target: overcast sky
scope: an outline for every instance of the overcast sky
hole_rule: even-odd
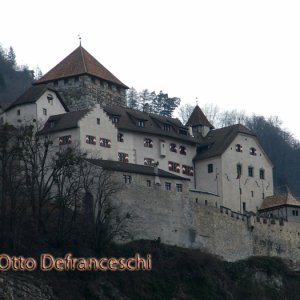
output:
[[[33,0],[7,0],[1,3],[0,26],[0,42],[4,48],[13,47],[16,53],[18,64],[26,64],[33,69],[39,66],[44,74],[75,49],[79,45],[78,34],[82,35],[82,45],[89,52],[125,84],[138,90],[146,89],[167,92],[172,97],[180,97],[183,103],[195,104],[197,96],[200,107],[207,103],[213,103],[223,109],[245,110],[248,114],[277,115],[283,122],[283,126],[300,139],[299,111],[298,106],[300,95],[300,1],[233,0],[183,0],[91,0],[79,1],[53,0],[49,1]]]

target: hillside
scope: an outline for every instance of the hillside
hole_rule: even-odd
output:
[[[103,272],[99,271],[73,272],[69,271],[59,272],[54,271],[46,272],[9,272],[4,279],[1,273],[0,287],[6,283],[6,289],[1,289],[0,298],[13,296],[17,299],[108,299],[158,299],[172,300],[189,299],[251,300],[278,299],[300,299],[300,278],[298,274],[290,271],[280,259],[264,257],[254,257],[247,260],[231,263],[225,262],[214,256],[195,250],[189,250],[155,243],[151,241],[138,241],[133,243],[112,248],[105,256],[112,257],[131,257],[138,253],[144,256],[151,253],[153,267],[151,271],[129,271]],[[74,254],[83,255],[83,253],[77,249]]]
[[[0,105],[4,105],[13,101],[20,95],[30,86],[33,81],[34,77],[33,71],[30,71],[27,66],[18,66],[16,63],[16,57],[14,51],[12,47],[8,50],[4,49],[0,44]]]

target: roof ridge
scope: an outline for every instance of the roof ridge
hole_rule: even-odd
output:
[[[81,55],[84,68],[84,70],[87,74],[86,62],[85,64],[85,58],[83,54],[83,50],[85,50],[81,45],[79,46]]]

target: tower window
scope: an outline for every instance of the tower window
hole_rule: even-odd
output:
[[[17,111],[17,112],[18,117],[21,113],[19,108]]]
[[[47,109],[45,108],[43,108],[43,115],[46,116],[47,116]]]
[[[100,118],[97,118],[97,125],[100,125]]]
[[[265,170],[264,169],[260,169],[259,173],[260,175],[260,179],[264,180],[265,178]]]
[[[209,164],[207,165],[208,169],[208,173],[213,173],[213,164]]]

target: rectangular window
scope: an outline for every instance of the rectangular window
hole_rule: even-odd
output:
[[[184,146],[180,146],[179,149],[179,153],[182,155],[186,155],[186,147]]]
[[[63,136],[59,137],[59,145],[64,145],[73,143],[72,142],[71,135],[66,135],[68,136]]]
[[[246,204],[247,203],[243,202],[243,212],[247,211],[246,210]]]
[[[249,177],[253,177],[253,167],[248,167],[248,175]]]
[[[143,120],[138,120],[137,125],[140,127],[145,127],[145,121]]]
[[[176,184],[176,191],[178,192],[182,192],[182,184]]]
[[[153,148],[153,141],[149,138],[145,138],[144,141],[144,147]]]
[[[163,129],[165,131],[170,132],[171,130],[171,126],[168,124],[164,124]]]
[[[208,169],[208,173],[213,173],[213,164],[209,164],[207,165]]]
[[[118,134],[117,138],[118,142],[124,142],[124,135],[122,133],[118,133]]]
[[[298,210],[292,210],[292,215],[294,216],[298,216]]]
[[[239,179],[241,177],[242,173],[242,165],[241,164],[237,164],[237,179]]]
[[[168,191],[172,190],[171,189],[171,183],[169,182],[165,182],[165,189]]]
[[[108,139],[104,138],[100,138],[100,146],[102,147],[111,148],[111,141]]]
[[[180,173],[180,164],[179,164],[175,162],[170,161],[169,160],[168,165],[169,170],[175,172]]]
[[[147,166],[152,166],[154,162],[154,159],[150,158],[144,158],[144,165]]]
[[[17,114],[19,117],[20,113],[20,109],[17,110]]]
[[[146,181],[147,187],[151,187],[151,180],[148,180]]]
[[[254,191],[251,191],[251,196],[253,199],[254,195]]]
[[[265,178],[265,170],[264,169],[260,169],[260,179],[264,180]]]
[[[119,117],[117,116],[112,116],[111,121],[112,119],[112,123],[117,124],[115,123],[119,123]]]
[[[121,163],[122,162],[128,163],[129,161],[129,157],[127,153],[123,153],[119,152],[118,155],[118,159]]]
[[[243,152],[243,148],[241,144],[236,144],[235,148],[237,152]]]
[[[172,143],[170,143],[170,147],[169,148],[171,152],[173,152],[177,153],[177,148],[176,144]]]
[[[182,173],[189,176],[193,176],[194,170],[193,172],[193,167],[184,165],[182,165]]]
[[[100,125],[100,118],[97,118],[97,125]]]
[[[123,182],[126,184],[131,184],[132,180],[132,179],[131,175],[123,175]]]
[[[89,144],[96,145],[96,137],[95,136],[87,135],[86,136],[86,143]]]
[[[256,156],[257,154],[256,153],[256,149],[253,147],[251,147],[250,150],[250,155]]]
[[[43,115],[46,116],[47,114],[47,109],[43,108]]]

